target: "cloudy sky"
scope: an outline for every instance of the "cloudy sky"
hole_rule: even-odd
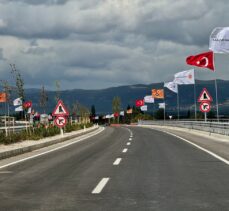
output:
[[[174,73],[192,68],[185,63],[186,56],[208,51],[209,34],[216,26],[229,26],[229,4],[227,0],[133,0],[0,0],[0,79],[5,79],[13,82],[10,72],[10,64],[16,64],[17,69],[22,73],[26,87],[33,87],[40,88],[43,83],[48,89],[54,89],[56,80],[60,81],[62,89],[82,88],[87,89],[97,89],[121,85],[158,82],[172,80]],[[217,55],[215,59],[217,70],[216,74],[217,78],[229,79],[229,55]],[[197,68],[196,75],[198,79],[210,79],[216,76],[208,70],[201,70]]]

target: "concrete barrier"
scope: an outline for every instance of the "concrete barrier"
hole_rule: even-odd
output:
[[[172,120],[168,121],[141,121],[142,120],[138,121],[139,126],[140,125],[155,125],[168,126],[185,128],[198,130],[205,131],[211,133],[213,133],[225,135],[229,136],[229,122],[212,122],[194,121],[176,121]]]

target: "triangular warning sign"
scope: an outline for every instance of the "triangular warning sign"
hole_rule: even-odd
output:
[[[208,89],[204,88],[201,93],[198,99],[198,102],[212,102],[213,100],[211,96],[207,90]]]
[[[59,100],[56,107],[53,112],[52,115],[55,116],[68,116],[69,114],[68,110],[66,108],[61,100]]]

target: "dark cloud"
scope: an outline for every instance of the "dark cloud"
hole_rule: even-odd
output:
[[[41,4],[50,5],[61,5],[65,4],[70,0],[7,0],[3,2],[7,3],[11,3],[15,2],[16,3],[20,3],[20,2],[22,3],[34,5],[43,5]]]
[[[125,84],[147,83],[172,80],[174,73],[192,67],[186,65],[185,60],[188,55],[199,53],[208,50],[209,35],[216,26],[227,26],[229,17],[228,11],[229,7],[226,0],[220,0],[216,2],[212,0],[180,0],[171,2],[170,0],[156,0],[152,1],[144,0],[60,0],[29,0],[10,0],[0,4],[0,47],[0,57],[7,60],[0,60],[0,71],[5,68],[7,62],[14,62],[22,69],[27,86],[38,86],[41,82],[51,87],[54,80],[62,80],[66,88],[99,88],[109,86]],[[219,56],[216,61],[219,78],[228,79],[227,67],[229,64],[226,56]],[[211,72],[197,73],[199,78],[212,78]]]

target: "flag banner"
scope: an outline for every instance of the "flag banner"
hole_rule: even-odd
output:
[[[114,115],[114,117],[119,117],[119,112],[115,112]]]
[[[26,109],[30,108],[31,106],[32,108],[32,102],[30,101],[26,101],[28,102],[23,103],[23,107]]]
[[[149,96],[145,96],[144,98],[144,102],[147,103],[154,103],[154,99],[150,94]]]
[[[3,103],[7,101],[7,97],[6,93],[2,92],[0,94],[0,103]]]
[[[162,89],[152,89],[152,97],[156,99],[164,99],[164,90]]]
[[[15,111],[18,112],[23,111],[23,107],[21,106],[17,107],[16,106]]]
[[[144,105],[144,100],[136,100],[135,105],[136,103],[136,107],[140,107]]]
[[[127,110],[127,114],[132,114],[133,113],[133,109],[132,108]]]
[[[110,119],[111,118],[111,114],[110,116],[109,114],[105,116],[106,119]]]
[[[177,84],[195,84],[194,73],[194,69],[190,69],[192,70],[188,70],[176,73],[174,76],[174,81],[172,82],[175,82]]]
[[[165,87],[172,91],[173,92],[178,93],[178,87],[177,82],[176,84],[173,80],[173,82],[170,82],[164,83],[164,87]]]
[[[27,113],[30,114],[31,114],[32,109],[33,108],[29,107]]]
[[[21,98],[18,98],[14,100],[13,103],[14,106],[18,106],[22,105],[22,101]]]
[[[165,103],[158,103],[159,107],[160,108],[165,109]]]
[[[120,114],[120,116],[124,116],[124,111],[121,111]]]
[[[140,107],[141,111],[147,111],[147,105],[142,106]]]
[[[203,53],[196,55],[187,57],[186,62],[187,64],[199,67],[211,69],[213,72],[214,70],[214,53],[211,51]]]
[[[229,27],[216,27],[212,32],[210,36],[209,45],[209,49],[213,51],[215,53],[229,53]]]

